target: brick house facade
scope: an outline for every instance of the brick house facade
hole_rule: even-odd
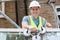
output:
[[[49,4],[44,4],[46,5],[41,4],[41,8],[40,12],[41,10],[40,15],[41,16],[45,18],[46,18],[47,21],[51,23],[53,28],[57,27],[56,26],[55,18],[53,9],[52,8]],[[6,15],[7,15],[13,20],[16,22],[16,14],[15,9],[16,11],[15,6],[15,2],[14,1],[12,2],[5,2],[5,11]],[[21,23],[22,17],[26,15],[25,10],[24,6],[25,8],[24,4],[24,0],[19,0],[17,1],[18,11],[18,22],[21,27]],[[0,18],[0,28],[13,28],[14,26],[8,22],[5,18]],[[33,0],[26,0],[27,8],[27,9],[29,15],[28,6],[30,2],[31,1]],[[49,0],[37,0],[42,3],[45,3]],[[56,0],[56,5],[60,5],[60,0]],[[0,3],[0,10],[1,8],[1,1]]]

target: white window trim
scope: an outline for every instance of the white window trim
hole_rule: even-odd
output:
[[[0,13],[6,13],[5,12],[5,2],[1,2],[2,8],[0,11]],[[0,18],[4,18],[5,17],[1,14],[0,14]]]
[[[60,5],[56,5],[55,8],[57,8],[55,9],[60,8]],[[60,12],[57,12],[57,15],[60,15]]]

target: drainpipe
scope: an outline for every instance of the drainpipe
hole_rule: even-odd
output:
[[[18,24],[19,26],[18,19],[18,10],[17,1],[15,1],[15,7],[16,19],[16,24]]]
[[[24,0],[25,11],[26,15],[28,15],[27,11],[28,13],[26,1],[28,0]]]

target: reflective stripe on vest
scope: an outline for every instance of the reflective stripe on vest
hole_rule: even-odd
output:
[[[28,16],[30,17],[29,21],[30,19],[30,25],[35,26],[33,27],[37,28],[37,26],[34,21],[33,22],[32,16]],[[42,19],[39,15],[39,21],[38,28],[41,28],[42,26]]]

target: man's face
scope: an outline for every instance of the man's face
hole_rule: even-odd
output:
[[[40,8],[38,7],[31,7],[30,10],[32,16],[39,16],[40,10]]]

